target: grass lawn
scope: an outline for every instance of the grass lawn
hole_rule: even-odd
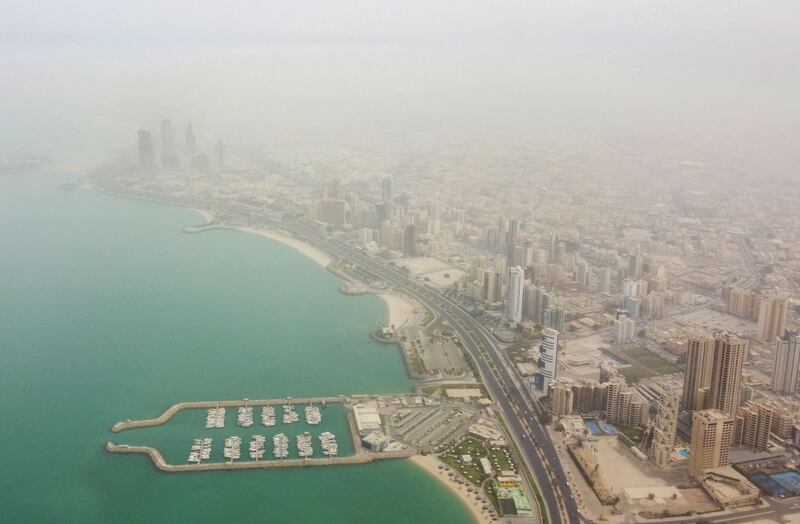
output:
[[[644,347],[634,347],[621,352],[628,356],[639,363],[642,367],[647,368],[659,375],[675,373],[681,369],[664,359],[660,356],[650,351]]]
[[[642,379],[657,376],[654,372],[640,366],[633,366],[620,369],[620,373],[627,379],[629,383],[635,383]]]
[[[619,432],[625,435],[629,438],[636,443],[640,443],[642,439],[644,431],[641,429],[622,425],[612,424]]]

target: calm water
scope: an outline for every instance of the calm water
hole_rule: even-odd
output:
[[[398,522],[469,522],[469,512],[442,486],[406,460],[365,465],[273,471],[162,474],[143,456],[108,455],[101,449],[105,441],[163,444],[170,460],[183,461],[192,437],[204,435],[201,412],[183,414],[174,427],[110,434],[108,427],[119,419],[153,417],[175,401],[408,391],[411,387],[397,350],[369,342],[368,331],[385,319],[384,305],[374,296],[343,296],[337,278],[290,248],[249,234],[219,231],[187,236],[180,230],[201,220],[190,210],[108,197],[86,190],[65,191],[58,187],[65,178],[53,175],[0,173],[0,398],[4,406],[0,423],[0,520],[4,522]],[[328,408],[332,427],[338,426],[335,408]],[[221,445],[224,434],[214,434],[215,444]]]

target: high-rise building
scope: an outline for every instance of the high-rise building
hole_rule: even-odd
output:
[[[735,420],[736,425],[735,429],[734,444],[748,447],[754,451],[767,451],[775,410],[768,405],[756,402],[748,402],[737,409]]]
[[[226,147],[223,141],[220,139],[215,143],[214,155],[214,159],[217,167],[222,167],[225,163],[225,151]]]
[[[484,275],[484,300],[490,305],[501,301],[501,289],[500,274],[493,270],[489,270]]]
[[[740,402],[742,370],[747,347],[747,341],[725,332],[714,335],[714,348],[712,360],[712,366],[711,381],[706,406],[711,409],[717,409],[733,417]]]
[[[563,332],[565,325],[565,310],[563,307],[559,307],[555,305],[552,305],[544,310],[543,319],[543,325],[553,329],[559,332]]]
[[[630,388],[623,377],[614,377],[608,382],[607,389],[607,401],[605,409],[606,419],[610,422],[632,427],[642,427],[647,424],[649,417],[649,402],[636,391]]]
[[[680,401],[680,397],[677,391],[670,390],[665,392],[658,406],[652,436],[648,450],[649,456],[658,467],[665,467],[669,465],[671,457],[674,451],[676,433],[677,429],[677,420]]]
[[[629,317],[635,320],[639,319],[641,311],[641,299],[629,296],[625,296],[623,302],[623,307],[626,311]]]
[[[589,288],[590,280],[590,266],[584,261],[582,261],[577,264],[575,273],[576,277],[577,284],[580,291],[584,291]]]
[[[781,338],[777,338],[775,344],[775,363],[772,378],[772,390],[777,393],[785,395],[791,395],[797,392],[798,378],[798,374],[800,374],[800,333],[796,331],[792,331],[786,330]]]
[[[560,416],[572,415],[574,411],[574,402],[575,404],[574,392],[575,384],[570,379],[558,378],[549,383],[548,388],[548,396],[550,403],[550,409],[553,414]]]
[[[189,122],[185,130],[185,150],[187,157],[192,158],[196,154],[197,148],[196,138],[193,131],[193,127],[191,122]]]
[[[559,336],[559,332],[553,329],[545,328],[542,332],[542,336],[539,347],[539,358],[538,362],[539,370],[537,377],[537,385],[539,390],[546,392],[551,381],[557,379],[557,360]]]
[[[523,304],[524,292],[525,272],[523,268],[518,266],[508,268],[507,314],[510,320],[517,324],[522,323]]]
[[[763,342],[772,342],[775,338],[783,335],[785,331],[788,312],[788,299],[784,297],[777,297],[773,296],[761,300],[758,319],[758,324],[757,339]]]
[[[161,123],[161,164],[164,169],[178,169],[180,166],[180,160],[175,150],[175,141],[173,124],[171,119],[163,119]]]
[[[413,223],[406,226],[404,238],[404,255],[408,257],[413,257],[417,256],[417,239],[416,228]]]
[[[604,293],[610,293],[611,289],[611,276],[612,272],[610,267],[606,267],[601,269],[598,287],[599,292]]]
[[[761,299],[755,292],[745,290],[732,286],[724,286],[722,292],[722,298],[727,302],[727,311],[734,314],[752,319],[757,321],[760,307]]]
[[[694,411],[692,419],[691,448],[689,458],[689,473],[694,478],[699,478],[706,469],[728,466],[729,462],[729,451],[734,438],[735,428],[735,421],[731,415],[718,410],[711,410]]]
[[[643,313],[649,317],[658,317],[663,315],[666,299],[665,293],[651,292],[643,299]]]
[[[635,279],[641,278],[642,273],[644,258],[642,254],[638,253],[629,256],[628,263],[628,275]]]
[[[155,152],[152,137],[150,132],[146,130],[138,130],[138,144],[139,166],[143,169],[153,169],[155,166]]]
[[[683,408],[689,411],[697,411],[705,409],[705,397],[711,381],[713,352],[714,348],[714,338],[707,335],[701,336],[690,336],[687,342],[686,361],[683,395]]]
[[[617,342],[626,343],[634,339],[635,335],[635,321],[627,316],[623,315],[615,321],[615,333]]]
[[[717,409],[733,416],[740,401],[742,368],[747,348],[747,341],[725,332],[709,336],[691,336],[687,342],[686,364],[683,401],[684,408],[690,411],[706,409]]]
[[[392,175],[385,175],[381,182],[381,189],[382,199],[386,217],[387,220],[392,220],[394,215],[393,210],[395,193],[394,192],[394,184]]]

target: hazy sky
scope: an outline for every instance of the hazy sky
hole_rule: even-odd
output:
[[[546,129],[603,135],[704,136],[779,146],[785,155],[800,136],[800,1],[581,2],[371,1],[358,2],[240,1],[39,2],[4,0],[0,24],[0,155],[40,152],[60,157],[100,157],[110,148],[127,145],[140,125],[155,129],[162,116],[194,120],[203,131],[232,138],[321,135],[536,133]]]

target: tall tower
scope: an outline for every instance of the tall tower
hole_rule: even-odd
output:
[[[747,346],[747,341],[728,333],[724,332],[714,335],[715,342],[712,363],[712,372],[709,390],[709,397],[706,402],[709,408],[720,410],[733,417],[740,402],[741,378],[743,364]]]
[[[538,385],[540,390],[547,391],[549,383],[556,378],[557,372],[557,360],[559,332],[550,328],[545,328],[542,332],[542,336],[539,349],[540,353],[538,364],[539,366]]]
[[[788,312],[788,299],[784,297],[773,297],[761,299],[759,312],[757,338],[763,342],[771,342],[777,337],[782,336],[786,328],[786,324]]]
[[[394,184],[392,175],[386,175],[382,180],[381,190],[382,188],[382,200],[383,200],[386,219],[392,220],[393,214],[394,192]]]
[[[800,372],[800,332],[786,330],[782,337],[777,339],[775,345],[775,363],[772,378],[772,390],[777,393],[785,395],[792,395],[797,391],[798,379],[798,375]]]
[[[191,159],[196,153],[197,146],[196,142],[196,138],[193,131],[193,127],[191,121],[187,125],[185,132],[185,144],[186,152],[187,156]]]
[[[417,241],[416,228],[412,223],[406,226],[404,238],[404,254],[409,257],[413,257],[417,255],[416,243]]]
[[[667,391],[662,399],[657,411],[652,437],[648,451],[651,458],[658,467],[664,467],[668,466],[674,449],[677,426],[677,419],[680,400],[678,392],[674,391]]]
[[[522,316],[523,308],[525,272],[523,268],[518,266],[508,268],[507,314],[510,320],[517,324],[522,323]]]
[[[746,446],[755,451],[766,451],[769,443],[769,436],[772,430],[773,419],[775,415],[775,410],[771,407],[765,404],[756,402],[750,402],[738,408],[735,419],[735,431],[734,444]]]
[[[693,412],[692,425],[691,446],[689,458],[689,474],[696,479],[707,469],[727,466],[729,462],[728,454],[734,437],[735,423],[733,417],[718,410],[705,410]]]
[[[143,169],[153,169],[155,166],[155,155],[154,146],[151,133],[146,130],[138,130],[138,144],[139,166]]]
[[[711,383],[712,362],[714,346],[714,338],[710,336],[693,336],[688,339],[687,344],[686,363],[683,394],[683,408],[689,411],[702,410],[705,406],[705,395]]]

